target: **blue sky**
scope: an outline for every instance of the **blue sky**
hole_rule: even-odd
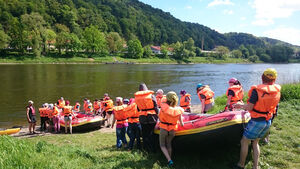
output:
[[[198,23],[209,27],[221,33],[232,32],[241,32],[250,33],[256,36],[263,36],[278,39],[296,45],[300,45],[300,0],[140,0],[140,1],[162,10],[166,12],[170,12],[173,16],[183,21]]]

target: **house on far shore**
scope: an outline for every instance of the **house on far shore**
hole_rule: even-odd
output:
[[[161,47],[159,46],[151,46],[151,51],[152,49],[153,54],[162,54],[161,51]]]

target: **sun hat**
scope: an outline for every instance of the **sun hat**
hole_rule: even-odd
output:
[[[28,101],[29,104],[33,104],[34,102],[31,100]]]
[[[236,78],[232,78],[227,82],[229,83],[233,83],[237,82],[237,79]]]
[[[159,94],[163,94],[164,93],[162,89],[158,89],[156,93]]]

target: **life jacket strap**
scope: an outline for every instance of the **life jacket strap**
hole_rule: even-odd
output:
[[[141,111],[146,111],[155,110],[155,108],[152,108],[148,109],[141,109]]]
[[[252,110],[255,112],[261,114],[268,114],[270,112],[261,112],[255,109]]]
[[[128,117],[132,119],[138,118],[140,117]]]
[[[167,125],[176,125],[176,124],[164,122],[160,121],[160,123]]]

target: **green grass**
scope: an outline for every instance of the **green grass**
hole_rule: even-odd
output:
[[[107,169],[112,168],[166,168],[166,160],[159,149],[156,154],[148,154],[144,152],[136,151],[117,150],[115,147],[115,133],[102,133],[97,131],[86,133],[81,133],[70,135],[62,134],[22,139],[19,139],[7,136],[0,136],[0,168],[64,168],[68,169],[77,168],[103,168]],[[289,94],[290,90],[299,90],[300,84],[295,84],[291,85],[283,85],[282,94],[284,99],[280,103],[278,116],[274,121],[271,128],[270,141],[268,145],[261,144],[261,156],[259,165],[263,169],[300,168],[300,100],[299,95],[293,94]],[[209,151],[201,149],[199,145],[194,145],[195,149],[188,149],[179,151],[175,146],[174,150],[173,159],[177,168],[216,168],[229,169],[231,165],[237,162],[239,158],[239,145],[235,145],[231,147],[223,147]],[[215,99],[216,104],[213,111],[216,112],[223,109],[227,98],[223,96]],[[246,166],[247,169],[252,168],[252,158],[249,154]],[[213,148],[218,145],[212,145]]]
[[[205,57],[195,57],[182,61],[180,61],[168,58],[160,58],[156,57],[146,58],[134,59],[124,58],[117,55],[113,56],[105,56],[91,55],[89,59],[87,54],[76,54],[75,56],[71,57],[60,57],[59,55],[47,56],[48,57],[42,56],[38,58],[37,58],[31,55],[21,56],[16,56],[12,55],[5,57],[0,57],[0,63],[22,63],[26,64],[33,63],[116,63],[116,60],[121,63],[137,63],[160,64],[176,64],[181,63],[179,64],[192,63],[212,63],[216,64],[229,63],[250,63],[249,61],[244,59],[228,58],[225,60],[219,60],[211,58]],[[116,59],[115,61],[114,58]]]

